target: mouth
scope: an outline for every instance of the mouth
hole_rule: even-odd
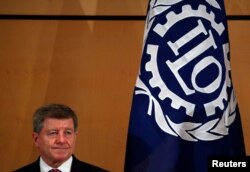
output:
[[[60,150],[65,150],[70,148],[66,148],[56,147],[51,149]]]
[[[52,147],[53,150],[68,150],[70,148],[66,147]]]

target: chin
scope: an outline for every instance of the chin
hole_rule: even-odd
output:
[[[55,161],[58,162],[62,162],[66,161],[69,157],[70,156],[54,156]]]
[[[54,153],[54,158],[58,160],[62,160],[63,161],[68,159],[71,155],[70,153],[56,153],[55,155]]]

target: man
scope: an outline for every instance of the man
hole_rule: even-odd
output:
[[[74,111],[70,108],[64,105],[60,104],[50,104],[41,107],[36,110],[33,117],[33,131],[32,135],[35,145],[40,152],[40,157],[36,161],[15,171],[18,172],[52,172],[70,172],[105,172],[106,170],[100,168],[90,164],[81,161],[76,158],[73,153],[75,146],[76,137],[78,124],[78,120],[76,115]]]

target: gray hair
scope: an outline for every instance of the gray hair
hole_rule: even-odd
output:
[[[33,118],[33,131],[37,133],[39,133],[43,127],[43,123],[45,119],[51,118],[60,119],[67,119],[72,118],[73,120],[74,126],[74,130],[77,131],[78,125],[78,120],[77,116],[73,110],[69,107],[65,105],[61,104],[48,104],[38,108],[34,113]]]

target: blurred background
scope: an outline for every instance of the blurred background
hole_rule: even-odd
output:
[[[1,141],[0,146],[0,171],[7,172],[15,169],[37,159],[38,153],[34,147],[31,135],[32,131],[32,114],[37,107],[45,103],[54,102],[66,104],[72,107],[78,115],[80,124],[75,154],[79,159],[101,167],[114,172],[119,172],[123,171],[128,123],[129,119],[131,102],[136,78],[138,73],[141,57],[144,23],[148,1],[144,0],[62,0],[10,0],[6,1],[0,0],[0,7],[0,107],[1,111],[0,132]],[[226,10],[228,17],[229,31],[231,51],[232,78],[240,109],[246,146],[247,154],[250,155],[250,103],[249,99],[250,95],[250,60],[249,56],[250,36],[250,0],[225,0]],[[117,21],[108,16],[118,16]],[[125,20],[121,16],[125,16]]]

